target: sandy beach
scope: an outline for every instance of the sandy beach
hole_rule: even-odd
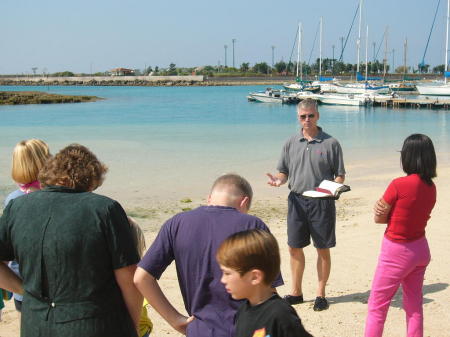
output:
[[[374,224],[372,217],[372,207],[375,200],[380,197],[391,180],[396,177],[402,175],[397,158],[392,157],[369,161],[359,161],[355,159],[347,163],[347,182],[353,190],[343,195],[337,203],[337,246],[332,251],[332,270],[327,289],[327,297],[330,303],[329,310],[322,312],[313,312],[312,307],[315,296],[316,278],[315,265],[316,255],[314,247],[309,247],[305,250],[307,261],[304,279],[304,294],[306,302],[295,307],[307,329],[315,336],[330,337],[350,337],[363,335],[365,318],[370,287],[385,226]],[[450,192],[450,173],[449,156],[440,154],[438,160],[438,177],[435,181],[438,191],[438,200],[426,229],[432,255],[432,260],[425,275],[424,296],[425,336],[435,337],[450,336],[447,326],[450,319],[450,312],[446,307],[450,298],[450,270],[447,265],[450,231],[446,225],[450,215],[450,204],[448,200]],[[139,222],[145,231],[147,245],[151,244],[163,222],[175,213],[192,208],[204,203],[207,190],[193,192],[191,196],[177,195],[169,200],[161,200],[136,194],[131,191],[124,191],[105,183],[100,193],[111,195],[122,203],[129,214]],[[265,184],[264,171],[260,174],[248,177],[254,186],[255,198],[251,213],[260,217],[267,223],[279,241],[282,257],[282,269],[285,285],[277,289],[281,295],[288,294],[290,285],[289,257],[286,242],[286,204],[287,188],[274,189]],[[405,336],[405,316],[401,306],[401,295],[399,291],[392,302],[385,327],[385,336]],[[161,278],[160,285],[178,309],[184,312],[182,300],[177,281],[175,267],[171,265]],[[0,326],[0,337],[19,337],[19,323],[18,316],[13,307],[13,303],[9,301],[4,309]],[[161,318],[154,310],[150,308],[149,315],[154,323],[154,336],[179,336]],[[211,182],[205,182],[206,187]]]

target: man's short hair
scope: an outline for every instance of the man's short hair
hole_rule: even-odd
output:
[[[264,283],[269,286],[273,283],[280,272],[280,256],[278,243],[273,235],[266,231],[259,229],[253,229],[236,233],[227,238],[220,246],[217,252],[216,256],[218,263],[226,267],[237,271],[241,276],[251,270],[256,269],[261,270],[264,274]]]
[[[248,197],[249,201],[248,207],[250,208],[251,203],[253,196],[253,192],[252,188],[250,184],[246,179],[241,176],[237,174],[232,173],[228,173],[223,175],[216,179],[212,186],[211,191],[212,192],[217,189],[226,188],[230,192],[236,196]]]
[[[317,101],[311,98],[308,98],[303,100],[297,105],[297,109],[298,111],[303,110],[307,110],[312,111],[310,110],[318,111],[317,102]]]

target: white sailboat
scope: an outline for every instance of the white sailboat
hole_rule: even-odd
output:
[[[297,56],[296,76],[297,82],[289,84],[285,83],[283,86],[286,90],[293,91],[305,91],[316,92],[320,90],[320,85],[313,85],[303,82],[302,51],[302,23],[299,23],[298,28]],[[300,69],[300,74],[298,73]]]
[[[326,94],[322,94],[324,95],[317,95],[317,99],[323,104],[342,105],[356,106],[360,106],[364,105],[368,102],[367,101],[365,97],[360,97],[356,95],[349,94],[349,95]]]
[[[420,84],[416,85],[417,91],[422,95],[450,96],[450,85],[447,81],[448,69],[448,44],[449,26],[450,4],[450,0],[448,0],[447,12],[446,27],[446,39],[445,58],[444,79],[444,83],[440,85],[430,85]]]

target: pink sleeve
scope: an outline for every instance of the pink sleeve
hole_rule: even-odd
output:
[[[392,207],[398,198],[397,187],[396,189],[395,183],[393,180],[389,185],[385,192],[383,196],[383,199]]]

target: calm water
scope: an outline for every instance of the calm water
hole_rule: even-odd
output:
[[[111,168],[108,178],[130,191],[138,190],[144,185],[151,189],[151,193],[160,193],[167,186],[189,189],[197,185],[199,181],[205,180],[209,182],[218,174],[229,171],[236,171],[245,175],[260,174],[273,170],[285,139],[298,130],[295,106],[251,103],[245,99],[249,91],[263,90],[264,87],[237,87],[16,87],[0,87],[0,90],[36,90],[65,94],[96,95],[106,99],[95,103],[48,105],[0,106],[0,186],[10,185],[9,164],[11,150],[18,141],[29,138],[42,138],[50,144],[53,152],[71,142],[79,142],[93,149]],[[447,158],[450,151],[450,113],[446,111],[320,106],[320,125],[341,142],[347,162],[394,155],[407,135],[418,132],[430,135],[435,143],[437,150]]]

